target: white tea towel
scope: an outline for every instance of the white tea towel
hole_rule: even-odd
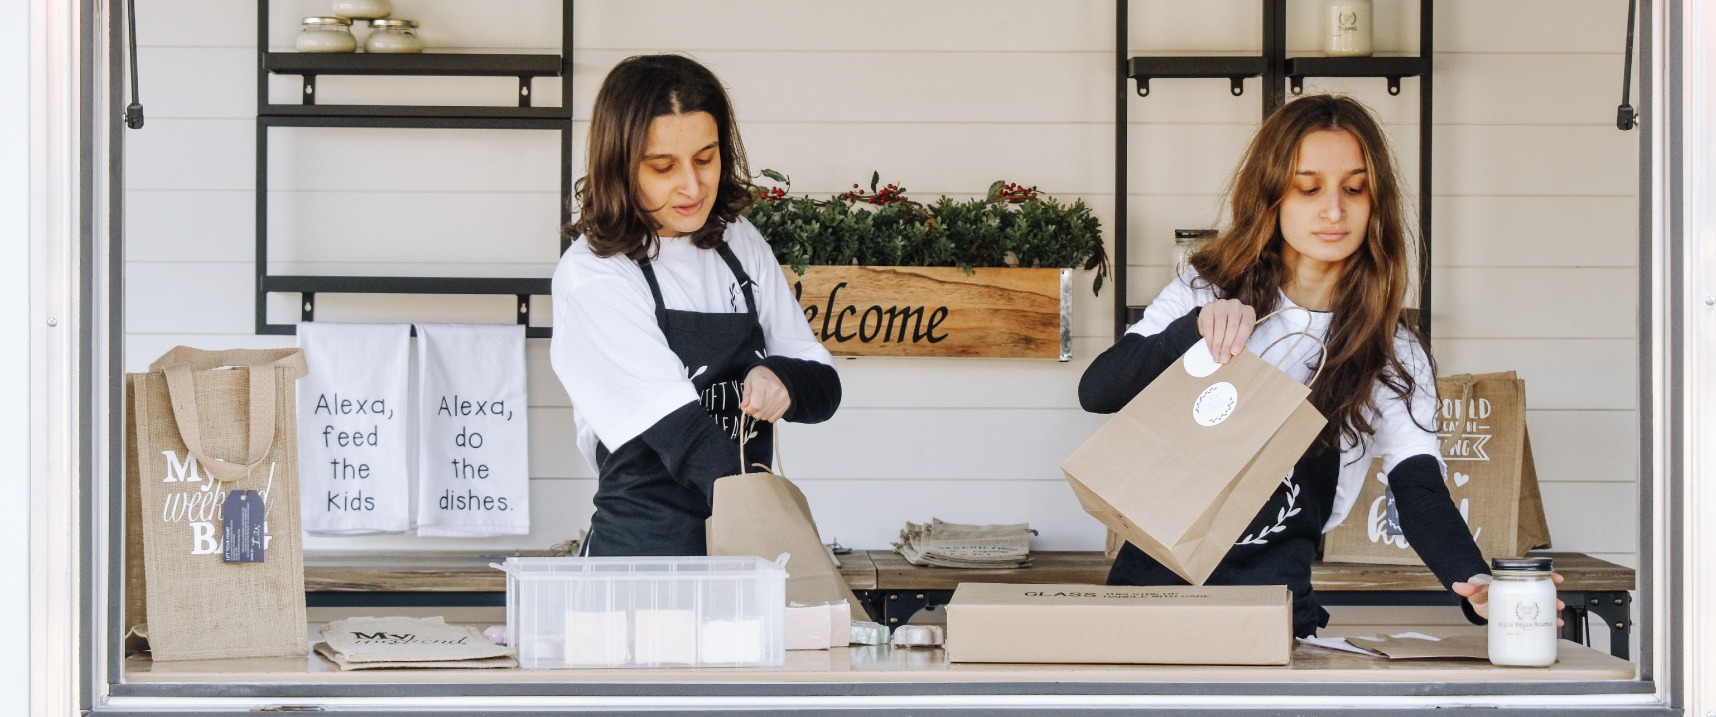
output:
[[[527,534],[529,530],[529,492],[525,330],[524,325],[417,324],[419,345],[418,528],[419,536],[453,536],[468,537]]]
[[[310,372],[297,382],[298,437],[303,530],[312,534],[355,535],[408,531],[411,525],[409,432],[414,429],[407,406],[410,344],[409,325],[355,324],[308,322],[298,324],[298,346],[303,349]]]

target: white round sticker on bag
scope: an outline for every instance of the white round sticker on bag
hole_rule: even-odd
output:
[[[1209,376],[1221,367],[1213,358],[1207,340],[1201,340],[1186,353],[1182,362],[1185,369],[1192,376],[1201,378]]]
[[[1199,425],[1207,427],[1214,426],[1223,422],[1231,415],[1237,403],[1237,390],[1233,384],[1224,381],[1212,384],[1202,391],[1192,406],[1192,416]]]

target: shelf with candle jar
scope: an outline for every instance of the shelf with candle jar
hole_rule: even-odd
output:
[[[300,321],[313,321],[319,294],[412,294],[513,296],[517,301],[516,321],[526,326],[527,337],[547,337],[549,328],[530,325],[531,297],[548,294],[548,280],[530,277],[285,275],[270,272],[269,149],[271,137],[305,128],[431,129],[436,130],[517,130],[559,134],[560,196],[571,196],[572,116],[566,106],[533,106],[532,80],[558,77],[562,103],[573,97],[570,55],[572,44],[572,2],[562,5],[560,53],[422,53],[414,21],[391,18],[391,3],[380,0],[336,0],[333,15],[304,25],[315,33],[308,42],[317,51],[305,51],[300,39],[297,52],[269,50],[281,46],[271,41],[270,0],[258,0],[258,64],[255,310],[257,335],[294,334],[297,324],[270,322],[266,309],[273,294],[297,294]],[[325,76],[517,77],[517,102],[505,105],[317,104],[317,78]],[[276,103],[270,97],[270,80],[279,76],[297,76],[303,80],[299,103]],[[365,52],[354,52],[357,44],[349,29],[353,18],[371,25]],[[546,237],[558,234],[553,229],[570,221],[570,207],[561,202],[558,225],[544,228]]]
[[[1232,96],[1242,96],[1246,79],[1260,78],[1261,114],[1265,117],[1303,91],[1305,78],[1385,78],[1389,95],[1400,95],[1402,78],[1416,77],[1418,101],[1418,189],[1420,199],[1417,231],[1419,255],[1417,283],[1419,290],[1416,322],[1423,336],[1430,337],[1432,244],[1429,205],[1432,189],[1431,165],[1434,37],[1434,0],[1417,0],[1417,56],[1403,56],[1410,48],[1384,49],[1398,56],[1372,57],[1372,0],[1302,0],[1291,4],[1294,12],[1317,12],[1320,55],[1289,57],[1288,29],[1289,23],[1289,0],[1260,0],[1261,22],[1260,52],[1256,55],[1222,56],[1211,54],[1168,55],[1139,53],[1131,46],[1131,12],[1137,0],[1115,0],[1116,112],[1114,215],[1112,260],[1116,266],[1127,266],[1131,248],[1128,239],[1128,94],[1149,97],[1151,79],[1204,78],[1229,81]],[[1128,272],[1120,271],[1115,276],[1114,332],[1118,339],[1143,308],[1130,300],[1127,284]]]

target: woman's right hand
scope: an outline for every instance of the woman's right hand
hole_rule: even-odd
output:
[[[1244,350],[1257,322],[1255,309],[1235,299],[1214,300],[1200,309],[1197,324],[1200,333],[1209,345],[1213,359],[1219,364],[1224,364]]]

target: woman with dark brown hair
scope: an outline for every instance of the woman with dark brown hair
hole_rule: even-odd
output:
[[[579,448],[599,473],[594,515],[582,552],[591,556],[703,555],[715,480],[743,464],[769,463],[773,421],[820,422],[834,414],[842,393],[829,352],[815,339],[767,243],[741,214],[750,202],[748,171],[728,95],[713,73],[692,59],[674,54],[629,57],[608,73],[593,105],[587,155],[588,173],[575,184],[578,219],[562,231],[574,239],[553,275],[554,330],[550,359],[573,404]]]
[[[1287,356],[1271,351],[1268,360],[1303,382],[1312,379],[1310,401],[1328,420],[1327,428],[1301,458],[1207,581],[1211,584],[1285,584],[1293,591],[1295,634],[1309,636],[1329,621],[1311,589],[1310,574],[1320,534],[1340,523],[1350,511],[1373,457],[1381,457],[1404,536],[1444,585],[1460,596],[1468,617],[1478,623],[1486,616],[1489,571],[1446,487],[1435,427],[1437,405],[1434,363],[1413,327],[1402,319],[1409,258],[1400,184],[1381,125],[1361,104],[1349,98],[1324,95],[1295,100],[1274,112],[1261,126],[1232,182],[1230,226],[1188,257],[1189,267],[1149,304],[1142,319],[1085,371],[1078,392],[1085,411],[1116,413],[1171,364],[1191,350],[1206,350],[1221,364],[1248,348],[1261,352],[1281,338],[1303,331],[1325,343],[1284,341]],[[1186,582],[1128,542],[1117,555],[1109,583],[1151,586]],[[1285,308],[1305,309],[1286,312],[1260,325],[1257,318]]]

